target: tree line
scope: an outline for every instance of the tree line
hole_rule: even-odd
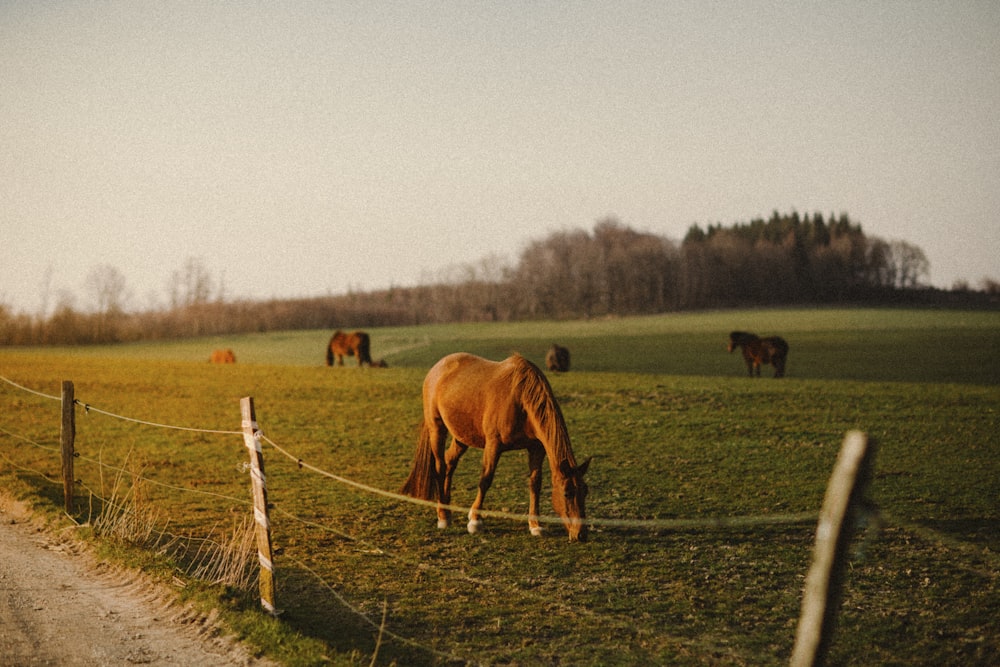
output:
[[[849,216],[774,212],[770,218],[732,224],[693,225],[679,244],[658,234],[637,231],[612,218],[597,221],[592,230],[559,231],[529,242],[513,265],[492,257],[450,269],[441,279],[414,287],[400,287],[311,298],[258,301],[226,298],[224,287],[199,260],[190,260],[172,278],[169,306],[130,313],[124,306],[126,290],[122,276],[112,267],[97,267],[86,281],[96,307],[87,313],[74,307],[72,299],[62,299],[50,316],[16,315],[0,304],[0,345],[108,343],[300,329],[326,329],[472,321],[505,321],[607,317],[709,308],[838,303],[909,303],[955,301],[995,304],[1000,288],[996,281],[984,279],[981,293],[962,286],[945,293],[922,285],[929,273],[929,263],[921,248],[904,241],[888,241],[868,235]]]

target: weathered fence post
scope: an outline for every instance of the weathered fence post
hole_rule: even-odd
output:
[[[847,552],[854,530],[859,507],[871,476],[874,446],[870,447],[866,435],[858,431],[849,431],[846,435],[826,491],[816,530],[813,560],[805,581],[802,605],[793,651],[790,663],[792,667],[809,667],[823,664],[830,645],[840,601],[841,586],[847,559]]]
[[[62,473],[64,489],[64,507],[67,514],[72,515],[73,511],[74,487],[74,477],[75,409],[74,386],[72,381],[63,381],[61,395],[61,408],[62,412],[61,425],[61,441]]]
[[[245,442],[250,458],[250,470],[258,553],[258,558],[260,565],[259,586],[261,606],[271,615],[276,615],[274,595],[274,571],[267,501],[266,482],[260,437],[252,397],[241,398],[242,428]]]

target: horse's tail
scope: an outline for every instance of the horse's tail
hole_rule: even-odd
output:
[[[785,366],[789,348],[787,343],[782,337],[775,337],[774,340],[775,348],[775,352],[773,360],[773,364],[776,370],[775,377],[783,377],[785,372]]]
[[[780,337],[774,337],[775,345],[780,355],[783,359],[787,356],[789,349],[788,343],[784,339]]]
[[[367,364],[371,367],[372,361],[370,353],[370,336],[366,333],[357,333],[357,356],[359,365]]]
[[[422,424],[412,469],[409,476],[401,488],[399,493],[423,500],[439,500],[439,487],[437,481],[437,470],[436,463],[431,446],[431,434],[425,420]]]
[[[334,363],[333,341],[332,337],[326,348],[326,365],[331,367]]]

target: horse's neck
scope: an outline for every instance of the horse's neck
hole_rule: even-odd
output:
[[[567,429],[555,405],[547,406],[549,414],[545,420],[536,417],[539,422],[537,426],[543,435],[542,441],[551,469],[554,478],[562,476],[559,466],[562,460],[566,460],[574,467],[576,464]]]
[[[568,460],[570,464],[575,466],[575,461],[571,447],[568,432],[558,404],[547,381],[539,371],[522,367],[520,380],[520,401],[533,422],[550,462],[553,474],[561,476],[558,468],[561,461]]]

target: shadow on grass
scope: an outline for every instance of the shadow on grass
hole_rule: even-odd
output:
[[[46,506],[62,509],[65,505],[63,485],[33,471],[14,471],[15,478],[27,491],[21,497],[30,497],[33,505]],[[75,516],[87,511],[87,499],[76,492],[73,501],[73,507]]]
[[[303,635],[321,641],[339,654],[350,655],[367,664],[377,652],[376,664],[392,664],[422,666],[450,664],[439,655],[418,645],[406,643],[388,634],[380,636],[381,608],[364,612],[372,624],[341,603],[311,572],[286,563],[280,570],[276,594],[282,622]],[[392,616],[387,620],[387,630],[392,631]],[[463,660],[454,664],[465,664]]]
[[[952,539],[980,547],[984,547],[995,553],[1000,551],[1000,519],[994,518],[965,518],[962,519],[920,520],[920,525],[942,534]]]

